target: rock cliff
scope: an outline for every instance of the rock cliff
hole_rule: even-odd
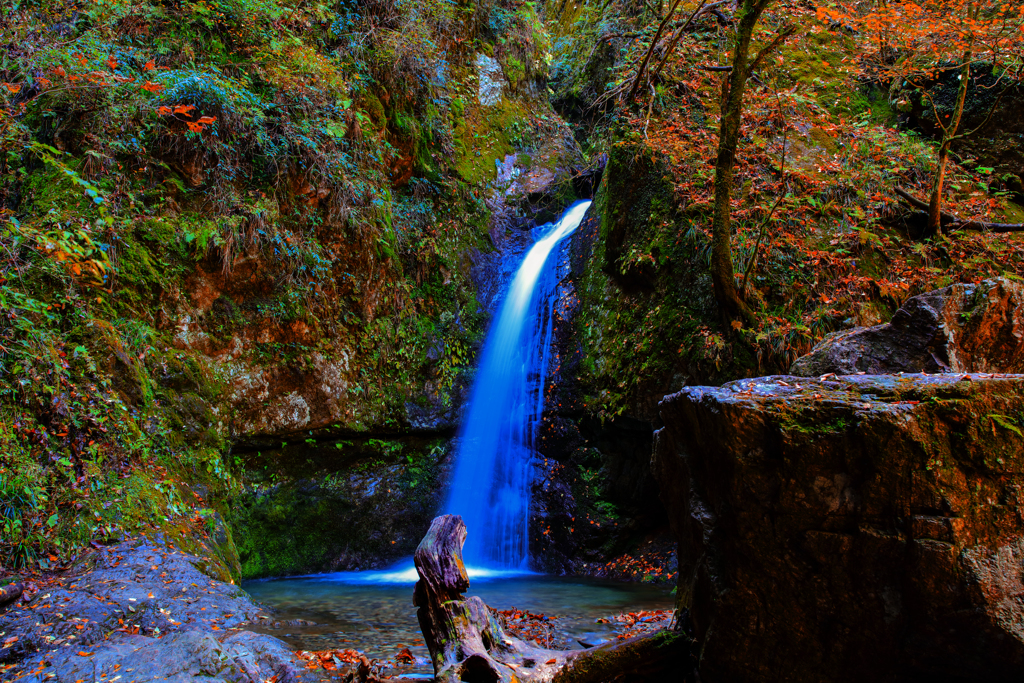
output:
[[[657,434],[653,464],[680,548],[679,603],[689,610],[701,650],[701,678],[705,683],[759,681],[1018,681],[1024,658],[1022,586],[1021,484],[1024,467],[1024,376],[976,375],[851,376],[825,380],[778,376],[732,382],[719,387],[690,387],[666,398],[660,406],[665,425]]]

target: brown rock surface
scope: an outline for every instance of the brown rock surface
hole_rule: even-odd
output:
[[[692,387],[665,398],[660,408],[666,426],[658,432],[653,464],[680,548],[679,606],[689,608],[701,651],[701,679],[704,683],[771,681],[1019,681],[1024,670],[1024,500],[1020,492],[1024,477],[1024,376],[973,375],[855,376],[822,381],[789,376],[742,380],[719,387]]]
[[[910,298],[896,313],[889,324],[846,330],[829,335],[808,354],[796,360],[790,369],[791,374],[803,376],[820,376],[828,373],[851,374],[862,372],[873,374],[905,372],[1024,372],[1024,286],[1001,277],[976,284],[958,284]]]

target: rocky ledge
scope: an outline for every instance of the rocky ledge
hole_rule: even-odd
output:
[[[700,673],[703,683],[863,681],[1018,681],[1024,668],[1024,495],[1024,376],[971,374],[805,377],[779,376],[733,382],[717,388],[691,386],[660,403],[665,427],[658,432],[653,463],[680,548],[679,606],[688,608],[701,653]]]
[[[245,630],[245,626],[262,618],[259,607],[239,587],[214,580],[200,571],[202,559],[159,545],[136,542],[101,548],[91,554],[73,571],[39,584],[37,592],[0,613],[0,679],[7,681],[74,683],[84,681],[143,681],[156,679],[182,683],[198,679],[244,683],[315,681],[282,640]]]

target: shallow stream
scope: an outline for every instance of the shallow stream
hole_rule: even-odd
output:
[[[357,649],[372,658],[389,659],[407,647],[416,658],[419,671],[430,672],[428,656],[416,618],[416,610],[411,603],[415,573],[411,570],[394,572],[350,572],[247,582],[244,587],[257,601],[273,609],[280,626],[265,629],[298,650]],[[490,606],[499,610],[515,608],[545,615],[553,620],[554,647],[580,647],[580,642],[592,645],[614,638],[619,625],[612,618],[620,613],[672,608],[673,599],[667,587],[606,581],[579,577],[558,577],[536,574],[521,574],[472,577],[468,595],[478,595]]]

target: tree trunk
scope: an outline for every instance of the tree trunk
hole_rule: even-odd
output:
[[[467,531],[460,516],[444,515],[436,518],[415,552],[414,561],[420,578],[415,587],[413,600],[418,609],[417,616],[432,660],[436,683],[512,683],[518,681],[525,683],[598,683],[621,674],[641,673],[654,675],[649,680],[682,680],[689,661],[690,639],[680,632],[662,630],[649,635],[587,649],[561,651],[535,647],[506,633],[498,616],[478,597],[464,597],[469,582],[461,554]]]
[[[926,235],[931,236],[938,235],[941,229],[942,197],[945,171],[951,144],[957,138],[956,134],[963,114],[970,75],[970,64],[972,57],[972,50],[969,46],[964,55],[960,75],[960,82],[956,101],[950,123],[946,125],[939,121],[939,125],[943,132],[943,137],[938,151],[937,164],[930,197]],[[934,113],[939,116],[937,109]]]
[[[462,556],[462,547],[468,531],[460,516],[444,515],[434,519],[429,530],[415,551],[414,562],[420,578],[415,587],[413,603],[418,607],[417,617],[431,657],[437,683],[478,682],[549,681],[570,653],[536,648],[505,633],[497,615],[478,597],[464,597],[469,582]]]
[[[743,0],[737,15],[737,27],[728,89],[721,117],[718,151],[716,163],[714,213],[712,231],[711,271],[715,294],[723,317],[728,320],[741,316],[748,321],[753,321],[753,315],[740,297],[735,284],[735,273],[731,250],[731,194],[736,153],[739,141],[742,118],[744,88],[749,71],[748,57],[750,44],[755,26],[770,0]]]
[[[945,169],[948,158],[951,141],[948,136],[944,135],[938,152],[936,169],[929,198],[928,217],[926,236],[933,236],[939,233],[941,228],[942,210],[942,194],[944,182]]]

